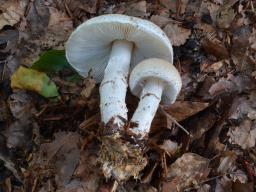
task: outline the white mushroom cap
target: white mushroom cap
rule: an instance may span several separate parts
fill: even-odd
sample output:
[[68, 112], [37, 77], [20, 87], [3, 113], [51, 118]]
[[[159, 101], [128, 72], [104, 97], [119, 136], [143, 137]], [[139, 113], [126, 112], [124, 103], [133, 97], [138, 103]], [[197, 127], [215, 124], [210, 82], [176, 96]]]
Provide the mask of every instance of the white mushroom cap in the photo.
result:
[[173, 50], [170, 41], [163, 31], [157, 26], [149, 21], [130, 16], [115, 14], [109, 14], [96, 17], [89, 20], [80, 25], [71, 35], [66, 45], [66, 57], [70, 64], [83, 76], [87, 76], [89, 71], [92, 70], [91, 74], [98, 83], [103, 79], [104, 70], [107, 65], [113, 41], [118, 40], [125, 40], [133, 42], [134, 46], [132, 54], [131, 67], [132, 68], [141, 61], [147, 58], [155, 57], [164, 59], [172, 63], [173, 55]]
[[168, 105], [174, 102], [181, 89], [182, 83], [180, 75], [176, 68], [170, 63], [169, 62], [162, 59], [154, 58], [150, 58], [152, 59], [147, 59], [138, 64], [133, 70], [130, 75], [129, 84], [132, 93], [140, 98], [140, 94], [147, 81], [148, 80], [152, 78], [153, 79], [158, 79], [162, 81], [164, 86], [162, 96], [162, 100], [163, 104]]

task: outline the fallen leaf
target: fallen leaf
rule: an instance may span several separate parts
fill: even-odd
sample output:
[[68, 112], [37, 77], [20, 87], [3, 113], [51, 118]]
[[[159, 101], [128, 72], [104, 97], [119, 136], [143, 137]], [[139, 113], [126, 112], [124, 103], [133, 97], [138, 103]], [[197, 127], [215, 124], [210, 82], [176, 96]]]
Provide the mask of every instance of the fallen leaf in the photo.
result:
[[192, 153], [185, 153], [179, 158], [169, 167], [168, 166], [168, 171], [167, 178], [171, 181], [169, 182], [164, 183], [163, 187], [163, 191], [182, 191], [186, 188], [191, 186], [196, 185], [201, 181], [207, 178], [208, 175], [210, 170], [208, 167], [209, 165], [209, 160], [196, 154]]
[[24, 15], [25, 9], [27, 5], [27, 1], [23, 0], [9, 0], [7, 1], [1, 2], [0, 8], [1, 12], [0, 17], [0, 31], [4, 26], [8, 25], [13, 26], [20, 21], [23, 16], [24, 18]]
[[167, 25], [170, 21], [170, 18], [164, 17], [166, 16], [156, 15], [152, 15], [150, 19], [150, 21], [154, 23], [160, 27], [161, 28], [162, 28]]
[[256, 110], [255, 95], [250, 93], [249, 98], [244, 96], [236, 97], [233, 102], [231, 108], [230, 106], [229, 115], [229, 119], [238, 120], [243, 119], [241, 118], [247, 117], [252, 120], [256, 120]]
[[125, 14], [136, 17], [140, 17], [144, 18], [142, 17], [146, 16], [147, 10], [147, 5], [146, 1], [138, 1], [140, 2], [133, 3], [127, 6], [126, 9]]
[[227, 63], [228, 63], [228, 60], [223, 60], [216, 62], [209, 65], [208, 65], [201, 67], [200, 65], [201, 71], [209, 73], [213, 72], [217, 72], [218, 71]]
[[225, 29], [229, 28], [236, 15], [235, 11], [234, 10], [230, 8], [227, 8], [223, 10], [218, 14], [217, 18], [216, 22], [217, 20], [217, 24], [219, 28], [221, 28]]
[[203, 50], [207, 53], [215, 56], [219, 59], [225, 59], [229, 58], [229, 53], [227, 49], [224, 44], [215, 38], [216, 39], [203, 38], [201, 41], [202, 46]]
[[49, 34], [50, 33], [57, 37], [55, 41], [61, 42], [59, 41], [65, 41], [69, 35], [73, 30], [73, 22], [71, 18], [64, 12], [52, 7], [49, 8], [50, 16], [48, 25], [47, 29]]
[[32, 37], [37, 37], [42, 36], [46, 33], [49, 20], [50, 16], [49, 9], [44, 3], [43, 0], [33, 0], [35, 1], [31, 2], [27, 8], [27, 14], [26, 19], [28, 24], [27, 26], [29, 29], [30, 34], [31, 32]]
[[176, 12], [176, 0], [170, 0], [172, 1], [168, 0], [159, 0], [160, 4], [164, 5], [164, 6], [173, 12]]
[[170, 23], [165, 26], [164, 31], [169, 38], [173, 46], [179, 46], [185, 44], [186, 40], [188, 39], [191, 34], [191, 31], [192, 30], [181, 27], [177, 24]]
[[27, 119], [31, 118], [36, 111], [34, 107], [32, 98], [23, 90], [15, 90], [14, 93], [9, 96], [8, 100], [9, 108], [12, 114], [15, 119]]
[[239, 126], [231, 127], [230, 127], [228, 132], [227, 134], [230, 138], [229, 137], [229, 142], [232, 144], [237, 144], [243, 148], [241, 149], [247, 149], [251, 148], [255, 146], [256, 138], [256, 124], [250, 120], [246, 119], [244, 119]]
[[42, 167], [42, 165], [49, 166], [56, 172], [55, 177], [56, 183], [57, 181], [58, 186], [64, 186], [68, 184], [70, 180], [79, 161], [80, 154], [80, 150], [78, 148], [78, 143], [80, 138], [78, 134], [77, 133], [69, 132], [60, 132], [53, 135], [55, 136], [55, 140], [54, 140], [50, 143], [45, 143], [40, 146], [40, 155], [38, 161], [38, 162]]
[[45, 72], [47, 73], [52, 72], [56, 72], [62, 70], [66, 68], [71, 68], [71, 67], [67, 60], [65, 56], [65, 51], [61, 50], [51, 50], [46, 52], [41, 55], [39, 60], [34, 63], [31, 67], [31, 68], [36, 70]]
[[170, 140], [164, 140], [163, 144], [159, 146], [159, 147], [165, 151], [169, 156], [171, 156], [176, 153], [179, 148], [179, 147], [177, 142], [174, 142]]
[[165, 111], [175, 118], [178, 122], [188, 118], [189, 117], [190, 117], [205, 109], [209, 106], [209, 103], [196, 102], [186, 101], [177, 101], [174, 103], [169, 107], [164, 107]]
[[252, 79], [249, 78], [249, 77], [242, 75], [235, 76], [231, 74], [228, 74], [228, 77], [219, 79], [219, 81], [215, 83], [210, 87], [209, 92], [211, 96], [216, 96], [225, 93], [232, 93], [236, 92], [240, 93], [246, 90], [249, 90], [253, 88], [254, 86]]
[[55, 97], [59, 96], [56, 85], [49, 78], [45, 73], [37, 71], [33, 69], [29, 69], [22, 66], [18, 68], [18, 70], [12, 75], [11, 80], [11, 86], [14, 90], [15, 88], [19, 89], [23, 89], [37, 92], [39, 94], [47, 98], [51, 97]]

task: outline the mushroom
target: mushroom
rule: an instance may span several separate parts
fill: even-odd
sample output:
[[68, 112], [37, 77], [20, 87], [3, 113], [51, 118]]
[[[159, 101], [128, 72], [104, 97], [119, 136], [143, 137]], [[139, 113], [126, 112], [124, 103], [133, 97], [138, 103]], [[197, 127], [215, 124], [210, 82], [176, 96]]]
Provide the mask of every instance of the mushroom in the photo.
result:
[[131, 122], [133, 122], [137, 125], [130, 130], [140, 139], [145, 138], [149, 132], [151, 124], [159, 105], [160, 101], [165, 105], [170, 105], [175, 101], [177, 96], [181, 89], [182, 84], [180, 74], [172, 64], [167, 61], [161, 59], [155, 58], [150, 58], [152, 59], [147, 59], [138, 64], [132, 71], [130, 75], [129, 84], [132, 93], [140, 98], [139, 104], [132, 117]]
[[100, 104], [102, 121], [106, 126], [110, 121], [119, 127], [118, 128], [122, 127], [127, 119], [127, 110], [125, 100], [128, 83], [127, 82], [127, 77], [130, 69], [130, 65], [133, 67], [145, 58], [155, 57], [164, 59], [172, 62], [173, 56], [172, 46], [168, 38], [160, 28], [151, 22], [138, 18], [116, 14], [109, 14], [96, 17], [88, 20], [79, 26], [71, 35], [66, 44], [66, 56], [68, 61], [78, 73], [87, 78], [89, 72], [97, 82], [101, 82], [100, 89]]

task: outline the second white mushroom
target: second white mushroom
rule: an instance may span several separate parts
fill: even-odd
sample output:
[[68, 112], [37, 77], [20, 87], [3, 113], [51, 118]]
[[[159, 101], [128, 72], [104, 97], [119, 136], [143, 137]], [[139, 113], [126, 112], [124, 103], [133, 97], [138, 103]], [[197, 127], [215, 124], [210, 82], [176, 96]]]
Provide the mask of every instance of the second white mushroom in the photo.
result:
[[130, 122], [136, 123], [136, 126], [131, 128], [132, 132], [142, 140], [148, 134], [150, 129], [151, 123], [155, 115], [158, 108], [160, 102], [162, 101], [164, 105], [170, 105], [175, 101], [177, 96], [181, 89], [182, 84], [180, 75], [176, 68], [172, 64], [167, 61], [160, 59], [156, 58], [152, 58], [143, 61], [138, 64], [133, 70], [130, 75], [129, 84], [132, 93], [140, 98], [138, 106]]

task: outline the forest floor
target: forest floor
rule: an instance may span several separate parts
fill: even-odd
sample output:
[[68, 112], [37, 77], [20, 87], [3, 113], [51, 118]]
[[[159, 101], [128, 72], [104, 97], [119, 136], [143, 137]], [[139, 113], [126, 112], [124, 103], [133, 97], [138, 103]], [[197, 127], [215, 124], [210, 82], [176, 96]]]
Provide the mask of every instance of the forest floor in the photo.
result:
[[[141, 0], [108, 0], [0, 0], [0, 149], [0, 192], [38, 192], [92, 192], [96, 191], [105, 192], [115, 191], [124, 192], [189, 191], [206, 192], [210, 191], [221, 192], [252, 192], [256, 190], [255, 178], [256, 174], [256, 83], [256, 1], [252, 0]], [[116, 13], [139, 17], [151, 21], [163, 29], [174, 45], [174, 64], [182, 75], [182, 90], [177, 100], [172, 106], [159, 108], [152, 125], [146, 153], [148, 164], [137, 180], [133, 179], [119, 184], [112, 179], [104, 179], [98, 160], [98, 154], [101, 144], [101, 132], [98, 85], [91, 78], [83, 79], [77, 76], [65, 63], [64, 53], [65, 43], [73, 30], [81, 23], [97, 15]], [[128, 93], [127, 100], [129, 115], [132, 114], [139, 100]], [[39, 85], [53, 86], [53, 93], [42, 89]], [[28, 82], [23, 79], [24, 73], [30, 78]], [[50, 83], [44, 79], [41, 75], [51, 79]]]

